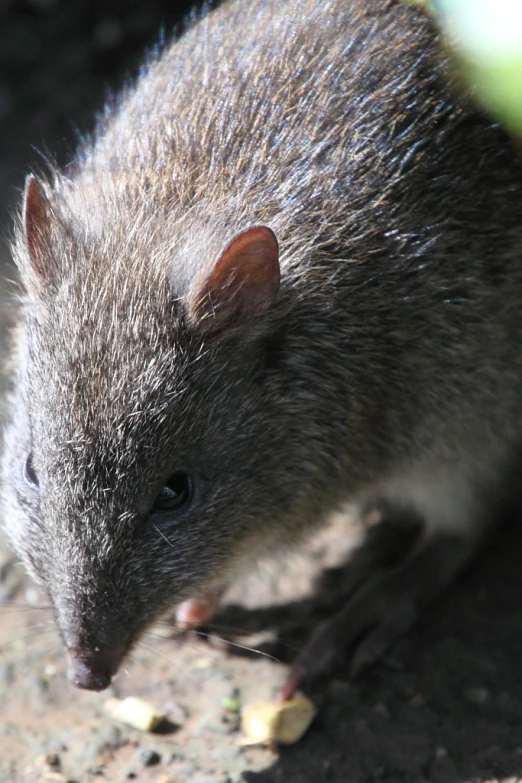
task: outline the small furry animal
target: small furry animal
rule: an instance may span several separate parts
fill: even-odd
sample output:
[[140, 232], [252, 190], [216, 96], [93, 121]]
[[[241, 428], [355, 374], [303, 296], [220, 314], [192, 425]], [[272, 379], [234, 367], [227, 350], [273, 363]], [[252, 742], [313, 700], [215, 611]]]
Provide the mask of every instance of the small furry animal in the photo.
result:
[[65, 171], [28, 179], [13, 249], [25, 291], [14, 341], [15, 387], [3, 461], [5, 530], [28, 571], [48, 591], [69, 661], [71, 682], [82, 688], [103, 690], [144, 628], [176, 604], [185, 623], [201, 619], [235, 577], [267, 553], [294, 546], [349, 500], [381, 508], [398, 524], [412, 516], [422, 521], [422, 535], [398, 565], [356, 594], [341, 613], [321, 627], [297, 662], [284, 694], [326, 664], [336, 643], [350, 650], [353, 671], [375, 659], [469, 560], [508, 494], [518, 469], [522, 434], [522, 167], [505, 132], [478, 111], [469, 96], [458, 90], [431, 20], [421, 10], [390, 0], [230, 0], [201, 19], [149, 65], [134, 87], [106, 112], [92, 140]]

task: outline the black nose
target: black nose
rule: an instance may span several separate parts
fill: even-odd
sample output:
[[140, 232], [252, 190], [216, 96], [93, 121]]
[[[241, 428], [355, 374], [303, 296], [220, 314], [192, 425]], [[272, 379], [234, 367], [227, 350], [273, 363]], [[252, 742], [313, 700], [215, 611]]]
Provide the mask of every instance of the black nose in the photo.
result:
[[116, 672], [124, 651], [118, 646], [112, 649], [88, 651], [73, 649], [67, 649], [69, 662], [68, 679], [75, 687], [96, 691], [102, 691], [110, 685], [112, 677]]

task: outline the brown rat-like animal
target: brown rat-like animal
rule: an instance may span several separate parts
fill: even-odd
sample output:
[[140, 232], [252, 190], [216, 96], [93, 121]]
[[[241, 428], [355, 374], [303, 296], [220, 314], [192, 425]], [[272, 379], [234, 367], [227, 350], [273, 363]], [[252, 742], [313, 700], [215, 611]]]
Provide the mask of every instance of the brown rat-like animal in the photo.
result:
[[511, 488], [522, 440], [522, 170], [507, 135], [457, 90], [432, 22], [419, 10], [388, 0], [232, 0], [204, 17], [157, 59], [101, 121], [94, 138], [65, 172], [53, 171], [47, 179], [28, 178], [14, 249], [25, 292], [13, 353], [16, 366], [12, 422], [5, 433], [4, 494], [6, 533], [29, 571], [49, 594], [70, 663], [70, 680], [80, 687], [103, 690], [142, 631], [167, 608], [178, 605], [182, 622], [203, 618], [229, 583], [265, 554], [293, 546], [349, 500], [384, 509], [391, 520], [421, 519], [424, 533], [398, 565], [356, 594], [345, 609], [321, 628], [296, 663], [284, 695], [303, 677], [326, 665], [336, 644], [351, 649], [352, 671], [375, 659], [469, 560]]

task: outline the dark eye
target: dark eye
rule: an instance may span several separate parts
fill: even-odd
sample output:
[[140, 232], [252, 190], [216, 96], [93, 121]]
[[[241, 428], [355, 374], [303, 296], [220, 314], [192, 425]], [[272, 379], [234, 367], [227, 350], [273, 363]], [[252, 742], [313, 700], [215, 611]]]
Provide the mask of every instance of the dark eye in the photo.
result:
[[38, 489], [39, 485], [38, 477], [34, 468], [32, 457], [32, 453], [29, 453], [26, 459], [24, 467], [24, 478], [27, 484], [33, 489]]
[[191, 477], [186, 473], [182, 472], [177, 472], [171, 476], [161, 489], [154, 502], [152, 510], [158, 512], [178, 510], [191, 499], [193, 490]]

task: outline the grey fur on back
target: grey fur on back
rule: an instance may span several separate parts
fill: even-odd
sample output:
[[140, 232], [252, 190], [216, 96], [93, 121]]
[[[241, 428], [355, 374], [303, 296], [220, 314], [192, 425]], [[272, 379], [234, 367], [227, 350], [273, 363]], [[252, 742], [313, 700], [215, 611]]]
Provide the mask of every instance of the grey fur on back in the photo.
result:
[[[53, 172], [45, 191], [48, 208], [41, 236], [45, 284], [38, 283], [21, 227], [16, 238], [16, 256], [26, 290], [18, 339], [19, 365], [17, 402], [5, 457], [7, 532], [23, 560], [49, 590], [67, 646], [110, 645], [116, 633], [128, 648], [145, 625], [169, 605], [226, 581], [265, 551], [290, 546], [349, 498], [388, 499], [425, 517], [427, 526], [467, 532], [494, 514], [522, 435], [522, 362], [520, 351], [522, 168], [506, 135], [459, 93], [430, 21], [419, 11], [388, 0], [235, 0], [210, 13], [160, 56], [101, 122], [93, 142], [64, 173]], [[281, 287], [274, 307], [232, 338], [210, 341], [187, 321], [186, 300], [194, 283], [239, 232], [256, 225], [270, 226], [280, 245]], [[178, 468], [192, 473], [197, 490], [193, 504], [165, 532], [149, 522], [150, 506], [162, 482]], [[30, 451], [39, 480], [38, 498], [23, 487], [21, 465]]]

